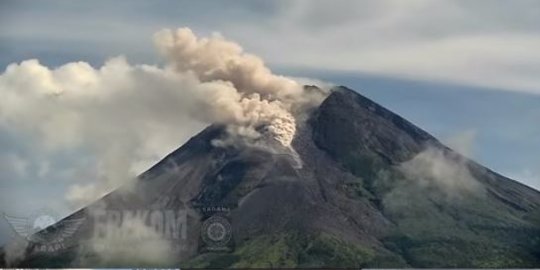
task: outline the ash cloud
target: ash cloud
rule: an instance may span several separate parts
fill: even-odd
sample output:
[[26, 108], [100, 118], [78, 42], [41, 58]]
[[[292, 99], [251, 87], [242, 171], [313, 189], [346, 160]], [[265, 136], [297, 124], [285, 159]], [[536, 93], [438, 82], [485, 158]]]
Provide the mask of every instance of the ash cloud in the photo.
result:
[[73, 208], [81, 207], [130, 180], [182, 143], [190, 136], [210, 123], [218, 123], [226, 125], [230, 136], [240, 140], [254, 141], [260, 138], [272, 137], [283, 146], [289, 148], [295, 133], [297, 117], [307, 107], [314, 105], [321, 101], [324, 95], [305, 93], [303, 87], [292, 79], [273, 74], [257, 56], [245, 53], [239, 45], [216, 35], [206, 38], [197, 38], [189, 28], [182, 28], [175, 31], [163, 30], [155, 35], [156, 46], [166, 60], [166, 66], [132, 65], [123, 57], [112, 58], [100, 67], [93, 67], [84, 62], [74, 62], [53, 68], [45, 66], [35, 59], [11, 64], [0, 76], [0, 127], [31, 138], [31, 143], [45, 160], [57, 153], [65, 151], [78, 152], [85, 157], [78, 167], [70, 169], [64, 177], [74, 182], [66, 195], [66, 199], [73, 203]]
[[155, 34], [155, 42], [158, 48], [179, 72], [193, 71], [203, 82], [219, 80], [231, 82], [240, 93], [257, 93], [270, 100], [278, 99], [292, 102], [295, 100], [290, 100], [302, 95], [301, 85], [286, 77], [274, 75], [264, 64], [260, 58], [251, 54], [244, 53], [242, 48], [238, 44], [226, 40], [217, 34], [209, 38], [197, 38], [189, 28], [181, 28], [175, 31], [163, 30]]
[[243, 112], [230, 115], [232, 121], [239, 123], [240, 129], [228, 129], [233, 134], [247, 135], [251, 137], [257, 137], [259, 133], [253, 128], [262, 123], [266, 125], [266, 130], [283, 145], [289, 147], [296, 131], [296, 121], [293, 115], [296, 107], [310, 101], [311, 96], [304, 93], [302, 85], [289, 78], [273, 74], [259, 57], [244, 52], [238, 44], [227, 40], [217, 34], [207, 38], [199, 38], [188, 28], [181, 28], [174, 31], [168, 29], [155, 33], [154, 40], [157, 47], [173, 68], [179, 72], [192, 72], [203, 82], [221, 81], [230, 82], [239, 95], [241, 95], [240, 106]]

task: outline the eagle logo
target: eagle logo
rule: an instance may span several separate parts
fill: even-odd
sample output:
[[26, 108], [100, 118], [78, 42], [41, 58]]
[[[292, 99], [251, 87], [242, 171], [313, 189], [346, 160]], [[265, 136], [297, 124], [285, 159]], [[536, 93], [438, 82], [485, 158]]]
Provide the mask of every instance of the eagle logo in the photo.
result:
[[41, 243], [58, 243], [72, 236], [79, 228], [86, 218], [76, 218], [70, 217], [60, 220], [55, 212], [49, 209], [40, 209], [32, 214], [31, 216], [23, 218], [21, 217], [10, 216], [4, 213], [4, 217], [16, 233], [30, 242]]

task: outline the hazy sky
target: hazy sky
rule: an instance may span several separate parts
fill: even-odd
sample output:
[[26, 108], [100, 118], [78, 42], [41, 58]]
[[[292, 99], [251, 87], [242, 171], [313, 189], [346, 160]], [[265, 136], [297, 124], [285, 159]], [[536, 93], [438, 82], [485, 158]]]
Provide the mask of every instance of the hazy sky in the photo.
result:
[[[0, 1], [0, 66], [2, 73], [9, 64], [37, 58], [42, 65], [54, 68], [69, 62], [84, 61], [97, 68], [112, 57], [122, 55], [132, 64], [163, 64], [152, 43], [153, 34], [163, 28], [189, 27], [198, 34], [206, 36], [217, 33], [237, 42], [248, 52], [258, 55], [278, 74], [319, 79], [353, 88], [403, 116], [451, 145], [469, 146], [466, 154], [490, 168], [540, 190], [540, 49], [540, 2], [520, 0], [506, 1], [382, 0], [364, 1], [261, 1]], [[10, 205], [2, 210], [17, 214], [46, 205], [63, 213], [70, 211], [65, 202], [65, 192], [73, 182], [84, 180], [67, 177], [69, 169], [91, 161], [79, 158], [81, 149], [57, 152], [53, 155], [40, 153], [30, 139], [4, 126], [0, 128], [0, 194], [2, 205]], [[179, 147], [191, 134], [178, 136]]]

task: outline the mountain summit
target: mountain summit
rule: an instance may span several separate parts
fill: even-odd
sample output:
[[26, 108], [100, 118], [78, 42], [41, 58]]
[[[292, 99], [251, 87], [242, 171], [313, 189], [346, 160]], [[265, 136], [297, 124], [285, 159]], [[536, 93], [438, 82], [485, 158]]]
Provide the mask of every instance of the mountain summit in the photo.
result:
[[[65, 243], [68, 248], [53, 252], [36, 252], [37, 244], [28, 245], [26, 258], [18, 262], [18, 266], [154, 266], [173, 265], [187, 267], [506, 267], [540, 267], [540, 192], [498, 174], [453, 151], [426, 132], [367, 98], [345, 87], [336, 87], [320, 105], [312, 110], [306, 120], [299, 123], [290, 148], [272, 142], [270, 137], [260, 144], [223, 145], [219, 143], [225, 135], [225, 128], [217, 125], [208, 127], [143, 174], [133, 184], [112, 193], [68, 217], [64, 221], [82, 220], [83, 224]], [[134, 235], [149, 228], [143, 240], [137, 241], [117, 235]], [[65, 225], [61, 222], [51, 231], [61, 231]]]

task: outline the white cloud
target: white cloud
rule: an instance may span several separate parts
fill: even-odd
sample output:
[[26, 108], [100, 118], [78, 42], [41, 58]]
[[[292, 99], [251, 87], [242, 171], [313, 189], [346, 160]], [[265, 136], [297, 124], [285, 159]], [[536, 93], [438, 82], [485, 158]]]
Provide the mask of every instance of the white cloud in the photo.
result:
[[[41, 158], [44, 162], [60, 151], [73, 151], [79, 149], [82, 157], [93, 156], [96, 163], [81, 162], [79, 168], [68, 168], [73, 171], [67, 173], [73, 177], [79, 177], [99, 179], [99, 187], [91, 188], [85, 183], [86, 188], [97, 192], [76, 192], [67, 197], [74, 198], [85, 194], [89, 201], [96, 198], [91, 195], [109, 190], [120, 182], [137, 174], [142, 166], [135, 168], [136, 162], [148, 166], [180, 144], [199, 129], [203, 127], [202, 122], [193, 117], [197, 100], [181, 91], [183, 87], [190, 89], [197, 88], [198, 82], [195, 77], [178, 75], [171, 71], [149, 66], [131, 66], [122, 58], [114, 58], [97, 70], [83, 62], [70, 63], [54, 69], [43, 66], [36, 59], [10, 65], [0, 77], [0, 91], [4, 97], [0, 102], [0, 125], [12, 132], [24, 135], [27, 139], [19, 143], [34, 146], [33, 153], [27, 153]], [[45, 164], [39, 171], [43, 174], [48, 171]], [[82, 190], [80, 186], [73, 186], [72, 191]], [[73, 178], [74, 183], [82, 180]]]
[[[4, 73], [0, 75], [0, 127], [28, 138], [18, 143], [34, 147], [27, 158], [40, 157], [35, 175], [46, 175], [51, 170], [45, 162], [61, 151], [79, 151], [77, 166], [67, 168], [66, 177], [72, 177], [75, 183], [68, 191], [66, 198], [81, 206], [101, 196], [115, 187], [138, 174], [179, 146], [188, 138], [210, 123], [226, 124], [231, 135], [253, 139], [262, 136], [271, 136], [288, 148], [296, 128], [294, 115], [305, 106], [322, 98], [303, 94], [303, 88], [295, 81], [285, 77], [274, 75], [257, 56], [244, 53], [240, 46], [221, 37], [197, 38], [190, 29], [185, 28], [175, 31], [165, 30], [156, 35], [156, 43], [170, 64], [164, 67], [148, 65], [131, 65], [122, 57], [112, 58], [101, 67], [95, 68], [84, 62], [71, 62], [55, 68], [46, 67], [37, 60], [29, 60], [9, 65]], [[9, 161], [17, 173], [23, 173], [26, 168], [23, 157], [9, 156]], [[266, 127], [263, 135], [257, 130]], [[88, 156], [93, 161], [87, 163]]]
[[465, 192], [472, 192], [480, 195], [484, 190], [482, 185], [472, 176], [468, 168], [466, 161], [454, 153], [444, 151], [430, 146], [429, 148], [415, 156], [414, 158], [401, 164], [399, 168], [407, 177], [413, 183], [426, 187], [433, 186], [438, 187], [445, 191], [448, 198], [452, 198], [459, 196]]

